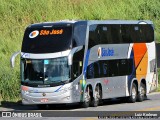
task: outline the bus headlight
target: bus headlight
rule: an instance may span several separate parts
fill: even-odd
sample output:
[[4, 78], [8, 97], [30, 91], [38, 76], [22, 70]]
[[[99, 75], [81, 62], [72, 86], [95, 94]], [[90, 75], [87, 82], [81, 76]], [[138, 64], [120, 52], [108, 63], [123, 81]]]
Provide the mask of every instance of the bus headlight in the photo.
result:
[[23, 91], [24, 93], [25, 94], [29, 94], [29, 88], [26, 86], [21, 86], [22, 93]]
[[29, 94], [29, 91], [26, 91], [22, 90], [22, 93], [27, 94]]

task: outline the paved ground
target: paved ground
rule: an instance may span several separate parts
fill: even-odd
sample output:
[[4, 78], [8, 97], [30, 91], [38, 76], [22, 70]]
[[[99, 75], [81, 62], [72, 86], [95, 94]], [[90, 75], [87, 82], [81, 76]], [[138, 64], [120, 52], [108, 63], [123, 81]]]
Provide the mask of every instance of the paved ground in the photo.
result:
[[[84, 114], [88, 115], [87, 114], [93, 113], [96, 116], [96, 114], [103, 113], [103, 111], [111, 111], [115, 114], [113, 115], [124, 114], [132, 114], [134, 110], [134, 114], [139, 111], [145, 112], [146, 111], [157, 111], [155, 112], [153, 113], [160, 113], [159, 110], [160, 112], [160, 93], [153, 93], [148, 96], [148, 99], [142, 102], [130, 103], [125, 103], [125, 102], [118, 99], [106, 100], [105, 100], [103, 105], [96, 107], [82, 108], [78, 105], [77, 104], [71, 105], [60, 105], [55, 107], [54, 105], [49, 108], [46, 110], [44, 111], [48, 111], [47, 115], [63, 116], [71, 114], [74, 116], [81, 116], [83, 117], [72, 117], [72, 116], [65, 118], [61, 117], [55, 118], [57, 117], [51, 118], [46, 118], [44, 119], [51, 120], [49, 119], [55, 120], [59, 119], [61, 120], [65, 119], [72, 120], [78, 119], [79, 120], [95, 120], [99, 118], [98, 117], [90, 117], [83, 116]], [[24, 106], [20, 104], [7, 102], [2, 102], [2, 104], [0, 107], [0, 111], [14, 111], [14, 112], [23, 110], [33, 112], [45, 112], [42, 110], [37, 110], [39, 109], [35, 106]], [[123, 112], [121, 113], [115, 112], [116, 111], [121, 111]], [[36, 119], [40, 120], [43, 118], [33, 118]], [[132, 111], [132, 112], [124, 112], [122, 111]], [[105, 118], [100, 118], [99, 119], [107, 119]], [[64, 112], [66, 111], [70, 113], [68, 113]], [[17, 118], [13, 118], [15, 119], [17, 120]]]

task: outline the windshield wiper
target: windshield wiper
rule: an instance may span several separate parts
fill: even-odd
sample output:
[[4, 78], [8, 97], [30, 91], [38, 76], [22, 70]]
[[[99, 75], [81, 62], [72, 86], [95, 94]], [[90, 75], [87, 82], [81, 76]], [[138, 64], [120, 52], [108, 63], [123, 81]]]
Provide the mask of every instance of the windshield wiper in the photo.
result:
[[66, 81], [59, 81], [64, 84], [65, 84], [69, 82], [69, 80], [64, 80]]

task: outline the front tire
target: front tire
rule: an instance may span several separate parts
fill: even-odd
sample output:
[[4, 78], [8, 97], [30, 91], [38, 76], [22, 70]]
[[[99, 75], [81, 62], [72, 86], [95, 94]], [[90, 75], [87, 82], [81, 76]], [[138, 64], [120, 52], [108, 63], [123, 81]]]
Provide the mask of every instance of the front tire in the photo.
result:
[[84, 108], [90, 107], [89, 106], [91, 102], [91, 99], [90, 90], [89, 86], [87, 86], [84, 94], [84, 102], [81, 103], [81, 106]]
[[134, 83], [133, 83], [131, 91], [131, 94], [129, 98], [129, 102], [131, 103], [135, 103], [137, 99], [137, 93], [138, 95], [137, 89], [137, 85]]

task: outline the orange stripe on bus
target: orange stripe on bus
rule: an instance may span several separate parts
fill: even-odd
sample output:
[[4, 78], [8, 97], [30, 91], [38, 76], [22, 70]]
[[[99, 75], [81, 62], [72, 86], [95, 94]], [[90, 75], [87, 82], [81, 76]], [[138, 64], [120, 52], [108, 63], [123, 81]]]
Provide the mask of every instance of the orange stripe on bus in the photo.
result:
[[147, 71], [148, 67], [148, 54], [147, 47], [145, 43], [136, 43], [133, 45], [134, 55], [135, 64], [136, 72], [136, 77], [139, 82], [141, 78], [146, 78]]
[[134, 55], [135, 63], [135, 67], [137, 67], [145, 53], [146, 53], [147, 49], [146, 44], [144, 43], [136, 43], [133, 45]]

